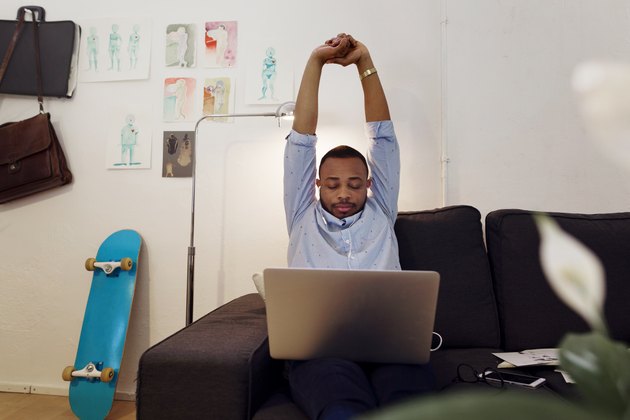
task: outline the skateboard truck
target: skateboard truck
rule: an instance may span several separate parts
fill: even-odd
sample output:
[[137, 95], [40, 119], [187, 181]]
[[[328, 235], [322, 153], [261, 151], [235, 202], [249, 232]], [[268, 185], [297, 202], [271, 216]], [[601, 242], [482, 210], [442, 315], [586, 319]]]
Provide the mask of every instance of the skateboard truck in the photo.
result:
[[74, 366], [67, 366], [64, 370], [62, 374], [62, 378], [66, 381], [71, 381], [72, 378], [79, 377], [91, 379], [99, 379], [103, 382], [109, 382], [113, 379], [114, 375], [114, 371], [112, 368], [108, 368], [102, 369], [103, 362], [95, 364], [93, 362], [89, 362], [83, 369], [79, 370], [75, 370]]
[[88, 258], [86, 261], [85, 266], [88, 271], [93, 271], [97, 268], [101, 269], [108, 275], [112, 273], [117, 267], [124, 271], [129, 271], [133, 266], [133, 262], [131, 258], [123, 258], [119, 261], [97, 262], [95, 258]]

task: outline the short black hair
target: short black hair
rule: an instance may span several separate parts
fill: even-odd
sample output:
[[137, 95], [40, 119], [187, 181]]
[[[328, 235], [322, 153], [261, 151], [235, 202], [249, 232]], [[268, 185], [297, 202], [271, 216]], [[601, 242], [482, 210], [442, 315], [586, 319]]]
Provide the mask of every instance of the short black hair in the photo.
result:
[[330, 150], [321, 158], [320, 162], [319, 171], [321, 175], [321, 167], [327, 158], [356, 158], [360, 159], [366, 168], [366, 172], [369, 177], [369, 171], [366, 158], [357, 150], [349, 146], [345, 145], [340, 145]]

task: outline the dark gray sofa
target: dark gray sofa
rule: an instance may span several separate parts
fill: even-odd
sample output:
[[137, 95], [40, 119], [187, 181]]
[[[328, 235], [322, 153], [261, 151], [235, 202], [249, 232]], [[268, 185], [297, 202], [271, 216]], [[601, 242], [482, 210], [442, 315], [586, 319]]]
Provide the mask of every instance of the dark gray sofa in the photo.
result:
[[[479, 210], [469, 206], [453, 206], [434, 210], [400, 213], [396, 225], [402, 269], [434, 270], [442, 274], [434, 329], [444, 337], [443, 347], [432, 354], [431, 362], [436, 373], [439, 392], [448, 392], [467, 386], [481, 387], [486, 384], [463, 384], [456, 381], [458, 364], [467, 363], [479, 370], [498, 364], [491, 352], [516, 351], [531, 348], [556, 347], [565, 333], [587, 331], [587, 325], [557, 298], [544, 279], [538, 258], [539, 238], [530, 212], [521, 210], [499, 210], [487, 214], [485, 242]], [[147, 350], [140, 359], [137, 386], [137, 415], [139, 419], [209, 418], [226, 419], [300, 419], [305, 417], [291, 400], [283, 374], [283, 362], [269, 358], [264, 303], [257, 294], [249, 294], [231, 301]], [[630, 343], [630, 319], [627, 303], [630, 299], [630, 213], [594, 215], [551, 213], [563, 228], [591, 248], [603, 262], [607, 273], [606, 315], [613, 338]], [[553, 392], [571, 398], [578, 398], [572, 387], [550, 368], [535, 368], [525, 372], [547, 378], [547, 387], [536, 392]]]

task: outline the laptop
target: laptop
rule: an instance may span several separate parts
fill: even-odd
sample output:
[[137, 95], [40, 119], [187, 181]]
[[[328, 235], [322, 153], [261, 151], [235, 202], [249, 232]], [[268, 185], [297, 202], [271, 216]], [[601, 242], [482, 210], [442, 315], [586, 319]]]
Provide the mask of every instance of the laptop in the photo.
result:
[[336, 357], [361, 362], [423, 364], [429, 361], [439, 284], [439, 273], [431, 271], [400, 271], [344, 270], [291, 268], [270, 268], [263, 270], [270, 354], [274, 359], [303, 360], [327, 357]]

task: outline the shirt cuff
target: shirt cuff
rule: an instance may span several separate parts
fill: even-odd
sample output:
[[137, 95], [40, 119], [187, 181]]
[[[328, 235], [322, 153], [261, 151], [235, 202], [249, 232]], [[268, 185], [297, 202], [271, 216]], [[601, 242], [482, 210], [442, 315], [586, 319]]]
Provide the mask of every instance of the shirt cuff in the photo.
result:
[[299, 133], [292, 129], [286, 139], [293, 144], [303, 146], [315, 146], [317, 142], [317, 135], [303, 134]]
[[395, 137], [395, 134], [392, 120], [385, 120], [383, 121], [366, 122], [365, 129], [368, 138], [388, 138]]

